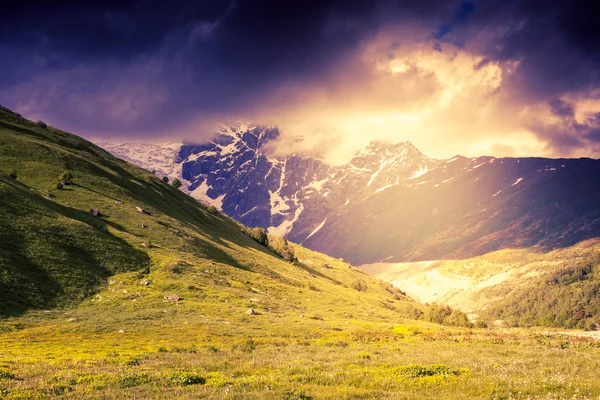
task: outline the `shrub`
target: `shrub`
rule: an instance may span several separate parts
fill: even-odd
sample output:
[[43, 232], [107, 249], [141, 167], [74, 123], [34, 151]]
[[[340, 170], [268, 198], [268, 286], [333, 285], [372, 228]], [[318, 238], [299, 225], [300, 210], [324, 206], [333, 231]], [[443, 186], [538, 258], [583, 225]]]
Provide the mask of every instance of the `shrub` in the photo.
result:
[[162, 178], [162, 181], [165, 183], [169, 183], [169, 178], [165, 176], [165, 177]]
[[470, 321], [465, 313], [459, 310], [455, 310], [448, 306], [432, 303], [428, 309], [425, 318], [427, 321], [449, 326], [468, 327], [470, 328], [474, 326]]
[[47, 128], [47, 124], [43, 121], [42, 120], [38, 120], [36, 123], [37, 126], [43, 129], [46, 129]]
[[171, 381], [175, 384], [180, 386], [184, 386], [200, 384], [206, 384], [206, 379], [199, 375], [193, 373], [187, 372], [174, 372], [171, 376]]
[[289, 262], [292, 262], [296, 260], [295, 254], [292, 246], [288, 242], [286, 238], [277, 236], [269, 236], [269, 247], [276, 253], [285, 260]]
[[473, 325], [468, 318], [468, 317], [464, 312], [454, 309], [451, 314], [444, 318], [443, 323], [444, 325], [462, 327], [466, 327], [470, 328], [474, 326]]
[[12, 170], [9, 174], [9, 175], [12, 179], [16, 180], [18, 176], [16, 170]]
[[452, 309], [448, 306], [440, 305], [435, 303], [431, 304], [426, 313], [425, 318], [427, 321], [432, 322], [439, 324], [443, 324], [445, 318], [452, 313]]
[[268, 246], [269, 242], [269, 240], [268, 236], [266, 232], [263, 228], [255, 227], [250, 232], [250, 236], [256, 241], [261, 244], [265, 246]]
[[239, 345], [239, 349], [243, 352], [249, 353], [254, 351], [256, 347], [256, 344], [254, 340], [250, 338], [246, 340]]
[[409, 318], [416, 320], [422, 320], [424, 317], [424, 312], [420, 309], [416, 307], [415, 307], [411, 304], [409, 304], [407, 308], [407, 314]]
[[61, 190], [63, 187], [63, 185], [59, 180], [56, 184], [56, 189]]
[[217, 208], [213, 205], [209, 206], [207, 211], [211, 214], [213, 215], [217, 215], [218, 213], [218, 212]]
[[67, 170], [66, 170], [59, 176], [59, 180], [63, 185], [65, 184], [67, 185], [72, 183], [73, 177], [73, 173]]
[[175, 188], [177, 189], [181, 187], [182, 186], [182, 182], [177, 178], [176, 178], [172, 181], [171, 185]]
[[360, 292], [365, 292], [368, 288], [368, 287], [365, 281], [361, 279], [355, 279], [351, 284], [351, 288]]

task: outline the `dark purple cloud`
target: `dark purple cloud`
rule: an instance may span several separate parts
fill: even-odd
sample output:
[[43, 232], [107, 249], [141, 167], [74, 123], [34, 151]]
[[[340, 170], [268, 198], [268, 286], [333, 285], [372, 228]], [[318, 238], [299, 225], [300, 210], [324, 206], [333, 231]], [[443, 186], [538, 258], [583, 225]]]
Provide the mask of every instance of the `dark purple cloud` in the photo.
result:
[[[322, 87], [324, 92], [332, 90], [331, 82], [344, 77], [347, 87], [375, 75], [361, 57], [362, 46], [385, 32], [401, 32], [404, 27], [417, 27], [424, 32], [420, 39], [439, 51], [448, 44], [485, 58], [482, 63], [515, 63], [515, 70], [504, 78], [498, 91], [519, 106], [546, 104], [549, 112], [564, 122], [560, 129], [544, 123], [532, 123], [529, 127], [556, 149], [585, 146], [598, 140], [597, 121], [575, 121], [576, 101], [600, 87], [600, 3], [593, 0], [481, 0], [477, 1], [441, 0], [416, 1], [408, 0], [314, 0], [114, 1], [64, 1], [52, 2], [23, 0], [3, 7], [0, 31], [0, 102], [34, 118], [45, 118], [50, 122], [83, 134], [139, 135], [173, 133], [190, 121], [213, 120], [266, 113], [289, 102], [291, 108], [307, 100], [303, 87]], [[393, 40], [388, 44], [390, 58], [395, 56], [396, 45]]]

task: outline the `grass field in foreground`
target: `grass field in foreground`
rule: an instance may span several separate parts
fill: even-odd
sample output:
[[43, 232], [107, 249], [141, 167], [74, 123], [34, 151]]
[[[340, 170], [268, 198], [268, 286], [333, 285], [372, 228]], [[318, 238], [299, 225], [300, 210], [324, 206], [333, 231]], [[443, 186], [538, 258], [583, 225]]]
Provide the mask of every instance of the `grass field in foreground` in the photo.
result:
[[504, 331], [451, 329], [423, 323], [396, 324], [334, 319], [318, 320], [296, 316], [277, 318], [266, 315], [215, 319], [165, 306], [166, 315], [160, 327], [153, 324], [119, 332], [98, 332], [85, 322], [78, 321], [86, 316], [78, 312], [54, 313], [7, 321], [0, 327], [7, 332], [0, 333], [0, 396], [7, 399], [63, 398], [83, 399], [120, 398], [309, 399], [433, 399], [481, 398], [486, 399], [566, 399], [600, 398], [600, 343], [591, 338], [544, 334], [529, 330]]

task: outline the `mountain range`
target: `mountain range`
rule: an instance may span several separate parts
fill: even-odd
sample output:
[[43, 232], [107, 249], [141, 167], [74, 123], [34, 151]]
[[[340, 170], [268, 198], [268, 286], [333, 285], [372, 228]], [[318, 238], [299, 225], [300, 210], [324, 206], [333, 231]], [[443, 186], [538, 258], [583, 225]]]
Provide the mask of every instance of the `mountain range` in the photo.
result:
[[458, 155], [444, 161], [427, 157], [410, 142], [389, 143], [374, 141], [357, 152], [347, 164], [330, 165], [308, 154], [295, 154], [275, 157], [267, 150], [280, 136], [277, 126], [261, 127], [244, 123], [234, 126], [223, 126], [212, 139], [204, 143], [131, 143], [97, 142], [114, 155], [166, 176], [180, 178], [184, 183], [184, 190], [194, 197], [215, 206], [231, 217], [251, 227], [263, 227], [271, 233], [286, 236], [289, 240], [356, 264], [466, 258], [505, 248], [535, 247], [545, 250], [568, 246], [600, 235], [600, 161], [586, 158], [576, 159], [465, 157]]

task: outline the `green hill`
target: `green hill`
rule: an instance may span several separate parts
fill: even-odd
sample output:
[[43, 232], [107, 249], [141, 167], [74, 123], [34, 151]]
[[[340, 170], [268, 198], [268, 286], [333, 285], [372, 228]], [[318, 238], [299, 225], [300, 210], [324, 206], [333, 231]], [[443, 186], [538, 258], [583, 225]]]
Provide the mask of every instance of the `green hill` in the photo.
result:
[[[17, 315], [29, 309], [73, 305], [101, 290], [110, 275], [130, 271], [140, 280], [161, 281], [162, 288], [155, 283], [143, 289], [174, 292], [188, 303], [201, 300], [205, 296], [200, 289], [208, 284], [222, 284], [221, 293], [244, 297], [254, 286], [260, 286], [262, 292], [287, 291], [289, 297], [297, 297], [292, 293], [305, 289], [328, 296], [340, 296], [350, 301], [369, 301], [377, 312], [389, 313], [390, 308], [402, 308], [411, 302], [401, 295], [386, 290], [386, 286], [347, 264], [298, 248], [299, 261], [291, 264], [252, 239], [241, 225], [207, 208], [149, 172], [120, 160], [80, 137], [49, 127], [42, 128], [7, 111], [0, 111], [0, 239], [0, 286], [0, 314]], [[66, 170], [73, 176], [72, 181], [59, 189], [56, 185]], [[362, 292], [353, 290], [350, 285], [357, 280], [365, 281], [369, 290]], [[92, 210], [98, 210], [99, 215], [93, 215]]]

